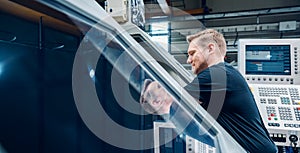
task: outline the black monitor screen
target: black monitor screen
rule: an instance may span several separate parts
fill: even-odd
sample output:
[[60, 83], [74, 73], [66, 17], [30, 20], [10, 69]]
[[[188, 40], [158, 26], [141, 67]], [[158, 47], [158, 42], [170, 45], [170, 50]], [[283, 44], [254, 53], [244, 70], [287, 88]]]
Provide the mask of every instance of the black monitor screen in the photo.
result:
[[290, 49], [290, 45], [246, 45], [246, 74], [255, 75], [290, 75], [291, 73]]

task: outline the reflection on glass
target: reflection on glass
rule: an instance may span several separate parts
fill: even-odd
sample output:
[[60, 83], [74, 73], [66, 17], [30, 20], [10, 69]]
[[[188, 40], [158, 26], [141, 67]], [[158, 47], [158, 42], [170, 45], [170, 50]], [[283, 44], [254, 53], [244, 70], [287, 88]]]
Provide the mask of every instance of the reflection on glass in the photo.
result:
[[[85, 2], [77, 1], [58, 1], [44, 2], [53, 7], [58, 6], [63, 6], [65, 12], [71, 17], [76, 15], [76, 19], [93, 27], [85, 36], [76, 54], [73, 70], [73, 92], [78, 111], [82, 119], [90, 130], [104, 142], [122, 149], [135, 150], [152, 150], [158, 147], [154, 143], [155, 135], [154, 122], [172, 123], [173, 127], [172, 132], [165, 131], [164, 143], [158, 145], [163, 145], [174, 150], [178, 147], [189, 143], [185, 140], [196, 140], [209, 146], [215, 148], [214, 151], [219, 152], [245, 152], [201, 107], [167, 72], [150, 54], [127, 33], [119, 26], [115, 22], [104, 20], [105, 11], [100, 7], [94, 10], [94, 1]], [[90, 74], [90, 70], [95, 70], [95, 78], [91, 79]], [[146, 109], [146, 111], [141, 107], [140, 102]], [[95, 11], [99, 13], [91, 13]], [[172, 141], [172, 145], [168, 142]]]

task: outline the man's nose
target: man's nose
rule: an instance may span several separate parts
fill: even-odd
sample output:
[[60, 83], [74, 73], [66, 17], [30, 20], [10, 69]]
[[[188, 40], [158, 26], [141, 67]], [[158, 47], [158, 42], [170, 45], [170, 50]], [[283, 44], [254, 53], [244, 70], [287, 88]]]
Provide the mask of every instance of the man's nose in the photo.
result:
[[191, 58], [192, 57], [188, 56], [187, 61], [188, 64], [191, 64]]

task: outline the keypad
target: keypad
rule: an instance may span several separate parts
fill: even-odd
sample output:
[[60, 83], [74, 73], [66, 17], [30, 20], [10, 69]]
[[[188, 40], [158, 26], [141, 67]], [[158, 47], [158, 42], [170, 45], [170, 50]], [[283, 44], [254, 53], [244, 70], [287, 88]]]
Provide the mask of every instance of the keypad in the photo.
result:
[[277, 103], [276, 99], [268, 99], [268, 104], [277, 104]]
[[286, 134], [274, 133], [270, 133], [270, 137], [271, 137], [273, 141], [278, 142], [286, 142], [286, 138], [287, 138]]
[[280, 125], [279, 123], [268, 123], [268, 126], [277, 127], [281, 126]]
[[289, 123], [285, 123], [284, 126], [285, 127], [298, 128], [300, 128], [300, 124], [295, 124]]
[[261, 98], [260, 101], [262, 104], [266, 104], [266, 99], [265, 98]]
[[300, 121], [300, 107], [296, 107], [295, 109], [294, 107], [295, 116], [297, 121]]
[[290, 97], [280, 97], [281, 101], [282, 104], [289, 105], [291, 104], [291, 102], [289, 98]]
[[279, 112], [280, 116], [280, 119], [283, 120], [293, 120], [291, 110], [291, 108], [287, 107], [278, 107]]
[[300, 105], [300, 99], [299, 92], [297, 88], [289, 88], [290, 95], [292, 100], [293, 105]]
[[[295, 134], [299, 137], [300, 127], [300, 85], [294, 85], [260, 84], [250, 84], [254, 97], [265, 126], [271, 132], [270, 136], [274, 141], [276, 145], [282, 145], [287, 146], [291, 144], [289, 139], [290, 135]], [[290, 84], [295, 83], [296, 79], [290, 78], [279, 77], [277, 81], [286, 81], [290, 80]], [[300, 63], [298, 60], [299, 72], [300, 74]], [[268, 82], [269, 78], [266, 78]]]
[[273, 120], [271, 119], [275, 120], [278, 120], [276, 111], [274, 106], [266, 106], [267, 113], [268, 119], [269, 120]]
[[259, 92], [259, 95], [263, 97], [278, 97], [284, 95], [288, 95], [288, 91], [287, 88], [273, 87], [260, 87], [258, 88]]

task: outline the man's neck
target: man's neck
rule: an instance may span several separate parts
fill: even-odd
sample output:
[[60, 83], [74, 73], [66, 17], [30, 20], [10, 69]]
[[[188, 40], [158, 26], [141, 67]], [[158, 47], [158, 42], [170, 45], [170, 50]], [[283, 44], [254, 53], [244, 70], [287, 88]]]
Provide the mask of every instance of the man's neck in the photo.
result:
[[219, 64], [220, 63], [224, 62], [224, 59], [223, 58], [219, 58], [217, 59], [216, 59], [210, 62], [210, 64], [208, 64], [208, 67]]

